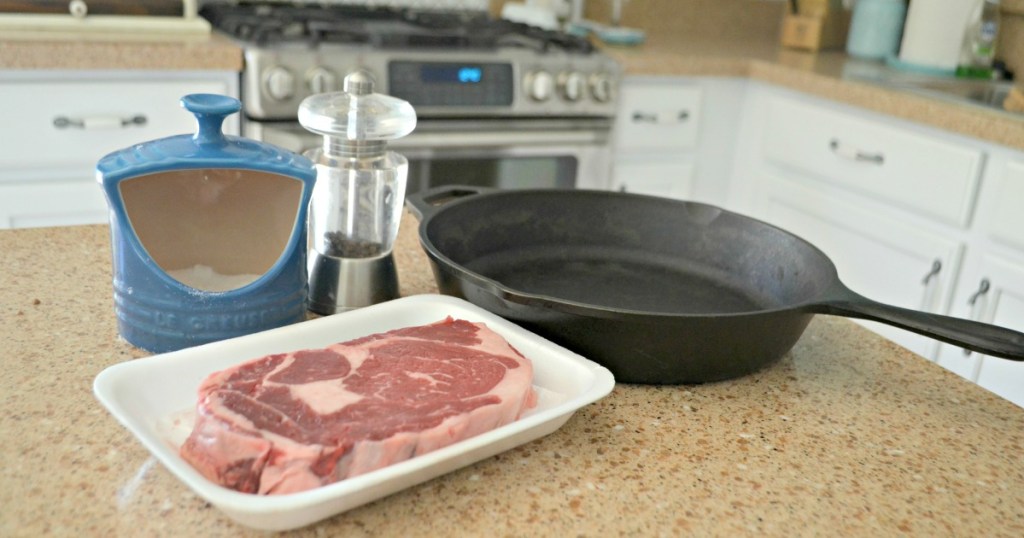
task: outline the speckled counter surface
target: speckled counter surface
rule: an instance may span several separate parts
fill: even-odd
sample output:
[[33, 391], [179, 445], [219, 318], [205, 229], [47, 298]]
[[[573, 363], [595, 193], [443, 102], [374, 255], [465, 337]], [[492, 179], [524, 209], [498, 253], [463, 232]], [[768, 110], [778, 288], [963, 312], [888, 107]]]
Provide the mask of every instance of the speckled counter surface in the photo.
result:
[[[1024, 536], [1024, 411], [843, 319], [818, 316], [793, 350], [773, 366], [740, 380], [696, 386], [617, 386], [610, 396], [579, 411], [564, 427], [549, 436], [294, 533], [298, 536], [652, 536], [761, 534], [775, 536]], [[147, 355], [117, 338], [112, 303], [108, 231], [105, 225], [0, 231], [0, 332], [3, 336], [0, 384], [0, 536], [244, 536], [261, 534], [239, 526], [205, 503], [161, 467], [93, 398], [91, 384], [104, 367]], [[415, 235], [415, 220], [406, 215], [396, 255], [404, 294], [433, 292], [434, 282]]]
[[25, 70], [47, 69], [52, 70], [213, 70], [242, 71], [242, 50], [229, 39], [217, 34], [173, 36], [122, 34], [90, 34], [32, 33], [9, 31], [0, 33], [0, 69]]

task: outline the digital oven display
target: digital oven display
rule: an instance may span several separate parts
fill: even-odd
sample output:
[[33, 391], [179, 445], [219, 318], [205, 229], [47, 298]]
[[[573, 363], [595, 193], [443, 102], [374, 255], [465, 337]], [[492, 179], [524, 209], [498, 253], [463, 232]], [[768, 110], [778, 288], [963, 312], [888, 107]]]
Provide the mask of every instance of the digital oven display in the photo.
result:
[[470, 84], [480, 83], [483, 76], [483, 70], [480, 66], [464, 65], [432, 64], [421, 66], [421, 80], [425, 83], [447, 83]]
[[506, 107], [512, 104], [514, 92], [513, 69], [511, 63], [489, 62], [443, 62], [391, 61], [388, 65], [388, 93], [409, 102], [414, 106], [449, 107]]

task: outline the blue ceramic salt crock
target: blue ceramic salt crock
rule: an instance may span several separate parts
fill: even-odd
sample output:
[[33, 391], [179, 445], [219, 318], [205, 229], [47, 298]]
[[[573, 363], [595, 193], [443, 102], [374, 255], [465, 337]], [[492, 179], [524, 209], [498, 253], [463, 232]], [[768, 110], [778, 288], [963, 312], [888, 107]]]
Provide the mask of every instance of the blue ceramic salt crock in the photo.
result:
[[222, 133], [223, 119], [241, 109], [238, 99], [209, 93], [183, 96], [180, 104], [197, 118], [198, 128], [194, 135], [184, 134], [142, 143], [106, 155], [97, 164], [97, 176], [109, 203], [113, 260], [114, 304], [121, 336], [135, 346], [154, 352], [165, 352], [282, 326], [305, 319], [306, 279], [306, 213], [316, 174], [312, 161], [272, 145]]

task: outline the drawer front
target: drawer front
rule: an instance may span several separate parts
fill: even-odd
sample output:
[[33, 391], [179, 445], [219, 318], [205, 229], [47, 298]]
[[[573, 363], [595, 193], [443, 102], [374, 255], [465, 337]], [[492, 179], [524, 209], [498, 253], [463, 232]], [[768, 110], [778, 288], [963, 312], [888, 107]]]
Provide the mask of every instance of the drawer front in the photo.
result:
[[1017, 162], [1008, 165], [997, 189], [998, 196], [996, 197], [995, 206], [992, 210], [990, 226], [992, 236], [998, 240], [1016, 248], [1024, 250], [1024, 213], [1021, 209], [1021, 205], [1024, 201], [1024, 163]]
[[616, 139], [617, 150], [651, 150], [656, 151], [693, 149], [696, 145], [700, 121], [702, 92], [700, 88], [682, 85], [639, 85], [624, 87], [622, 91]]
[[0, 228], [17, 228], [108, 223], [108, 208], [101, 186], [92, 180], [75, 180], [73, 181], [57, 181], [37, 182], [30, 184], [0, 184]]
[[694, 169], [693, 162], [650, 158], [639, 159], [629, 158], [619, 158], [615, 164], [613, 174], [613, 189], [619, 191], [681, 199], [688, 199], [692, 192]]
[[0, 124], [0, 140], [4, 141], [0, 155], [0, 175], [6, 179], [20, 180], [18, 171], [94, 165], [105, 154], [141, 142], [172, 135], [194, 132], [194, 117], [179, 106], [180, 97], [190, 93], [229, 93], [225, 83], [214, 81], [152, 81], [92, 81], [86, 82], [40, 81], [11, 81], [0, 84], [0, 115], [5, 121]]
[[875, 197], [890, 204], [909, 209], [942, 222], [964, 227], [968, 225], [978, 188], [983, 156], [982, 152], [894, 127], [871, 122], [851, 115], [783, 98], [773, 98], [769, 104], [763, 147], [766, 159], [780, 165], [795, 168], [819, 179]]

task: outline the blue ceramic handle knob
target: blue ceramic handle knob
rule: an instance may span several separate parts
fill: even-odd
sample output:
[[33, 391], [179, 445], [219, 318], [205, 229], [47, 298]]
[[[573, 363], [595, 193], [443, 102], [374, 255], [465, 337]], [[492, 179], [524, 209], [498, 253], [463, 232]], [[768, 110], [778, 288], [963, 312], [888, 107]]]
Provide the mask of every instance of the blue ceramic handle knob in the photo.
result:
[[193, 138], [197, 144], [203, 145], [212, 144], [223, 144], [225, 139], [222, 133], [222, 123], [226, 117], [239, 111], [241, 107], [240, 101], [232, 97], [215, 94], [190, 94], [183, 97], [180, 102], [182, 107], [195, 115], [198, 123], [198, 129]]

